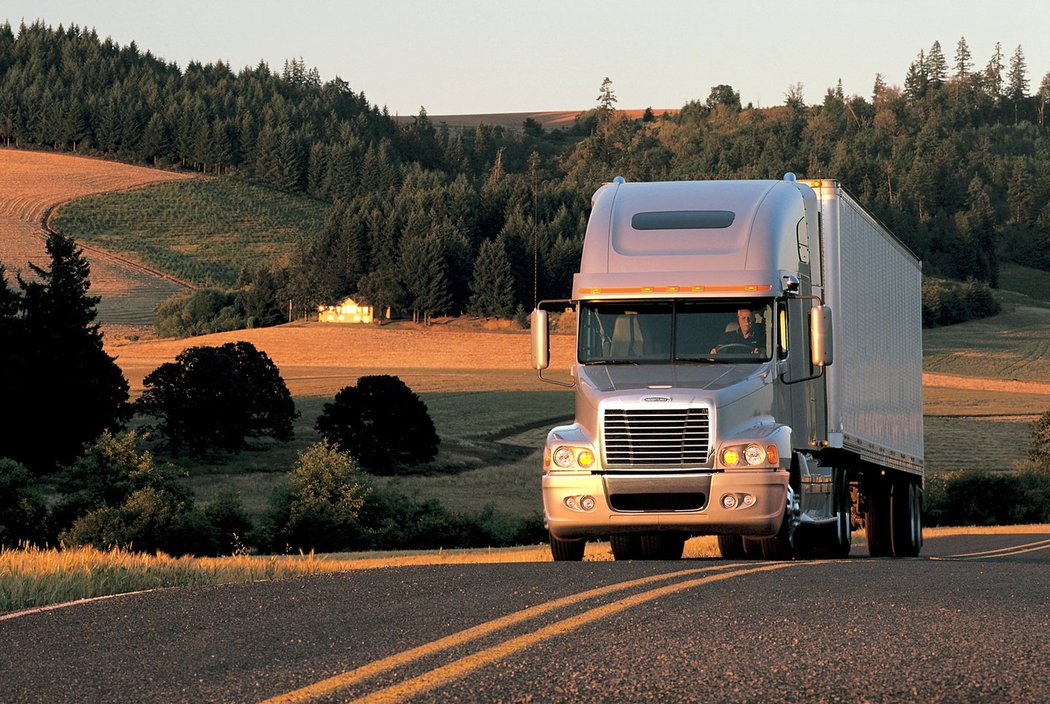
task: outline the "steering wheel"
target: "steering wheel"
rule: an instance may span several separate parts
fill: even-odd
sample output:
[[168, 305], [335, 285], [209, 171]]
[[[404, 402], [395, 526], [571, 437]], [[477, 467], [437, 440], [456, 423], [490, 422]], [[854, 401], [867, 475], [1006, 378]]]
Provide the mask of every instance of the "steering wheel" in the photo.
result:
[[716, 345], [715, 350], [716, 353], [732, 352], [740, 352], [748, 354], [754, 354], [754, 348], [749, 344], [733, 342]]

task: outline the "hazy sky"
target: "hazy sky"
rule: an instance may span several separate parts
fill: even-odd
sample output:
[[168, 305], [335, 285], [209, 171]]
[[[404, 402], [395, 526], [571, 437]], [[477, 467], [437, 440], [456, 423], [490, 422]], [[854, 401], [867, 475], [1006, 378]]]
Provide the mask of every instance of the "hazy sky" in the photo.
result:
[[326, 80], [339, 76], [371, 102], [398, 114], [416, 114], [423, 105], [430, 115], [584, 109], [594, 106], [603, 77], [610, 77], [621, 108], [676, 108], [691, 100], [705, 100], [714, 84], [729, 84], [741, 93], [742, 102], [764, 107], [782, 103], [790, 86], [801, 81], [806, 102], [817, 103], [840, 78], [846, 93], [870, 96], [876, 73], [883, 73], [888, 83], [901, 85], [910, 62], [937, 39], [951, 66], [959, 38], [966, 37], [976, 69], [984, 68], [999, 41], [1008, 62], [1018, 44], [1024, 49], [1032, 93], [1050, 68], [1050, 1], [970, 0], [800, 1], [736, 0], [732, 2], [641, 0], [391, 0], [330, 2], [305, 0], [182, 0], [178, 2], [51, 0], [0, 0], [0, 17], [15, 26], [39, 19], [53, 26], [76, 23], [124, 45], [134, 40], [139, 47], [184, 68], [188, 61], [226, 61], [236, 70], [263, 60], [279, 72], [286, 59], [301, 57]]

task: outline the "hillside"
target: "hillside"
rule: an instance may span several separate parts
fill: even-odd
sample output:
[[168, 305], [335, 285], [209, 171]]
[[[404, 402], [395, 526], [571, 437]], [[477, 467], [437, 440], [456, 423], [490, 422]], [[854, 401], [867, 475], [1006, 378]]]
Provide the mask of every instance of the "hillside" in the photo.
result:
[[[576, 118], [588, 111], [582, 110], [492, 113], [477, 114], [431, 115], [427, 117], [436, 125], [446, 125], [450, 127], [476, 127], [482, 124], [495, 127], [503, 127], [509, 129], [521, 129], [526, 120], [531, 119], [545, 129], [568, 129], [574, 127]], [[646, 109], [626, 109], [618, 111], [630, 120], [640, 120]], [[665, 114], [674, 115], [679, 112], [680, 108], [652, 109], [653, 114], [658, 117]], [[412, 116], [396, 116], [396, 121], [400, 124], [411, 124], [416, 118]]]
[[[43, 232], [49, 215], [61, 205], [77, 198], [102, 192], [125, 191], [161, 181], [177, 181], [192, 178], [183, 174], [91, 158], [49, 153], [23, 151], [0, 148], [0, 218], [0, 259], [11, 274], [27, 271], [27, 262], [46, 264]], [[91, 266], [92, 294], [103, 297], [99, 307], [99, 320], [105, 324], [142, 325], [151, 323], [155, 305], [174, 293], [185, 290], [185, 286], [129, 261], [92, 249], [86, 249], [85, 254]]]

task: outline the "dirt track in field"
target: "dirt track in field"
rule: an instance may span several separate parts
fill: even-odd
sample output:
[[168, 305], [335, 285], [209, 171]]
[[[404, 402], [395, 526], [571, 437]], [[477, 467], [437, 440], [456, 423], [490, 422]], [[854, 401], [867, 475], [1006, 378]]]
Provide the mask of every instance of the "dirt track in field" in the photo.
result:
[[[87, 195], [134, 188], [155, 182], [193, 178], [189, 175], [70, 155], [0, 149], [0, 262], [4, 263], [10, 275], [28, 270], [27, 262], [43, 265], [48, 262], [44, 246], [46, 220], [55, 209], [65, 202]], [[85, 247], [85, 255], [91, 267], [91, 293], [102, 297], [98, 310], [98, 320], [105, 325], [149, 326], [153, 319], [153, 310], [159, 301], [186, 288], [164, 278], [135, 263], [96, 249]]]

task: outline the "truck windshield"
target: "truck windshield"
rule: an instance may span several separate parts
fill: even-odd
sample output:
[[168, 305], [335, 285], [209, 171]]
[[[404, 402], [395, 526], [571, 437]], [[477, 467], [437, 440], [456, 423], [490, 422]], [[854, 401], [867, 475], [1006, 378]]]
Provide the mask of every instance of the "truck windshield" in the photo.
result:
[[770, 360], [774, 343], [772, 305], [770, 300], [746, 301], [697, 301], [671, 300], [648, 302], [585, 302], [580, 305], [578, 356], [580, 362], [588, 364], [700, 362], [733, 363], [756, 363]]

